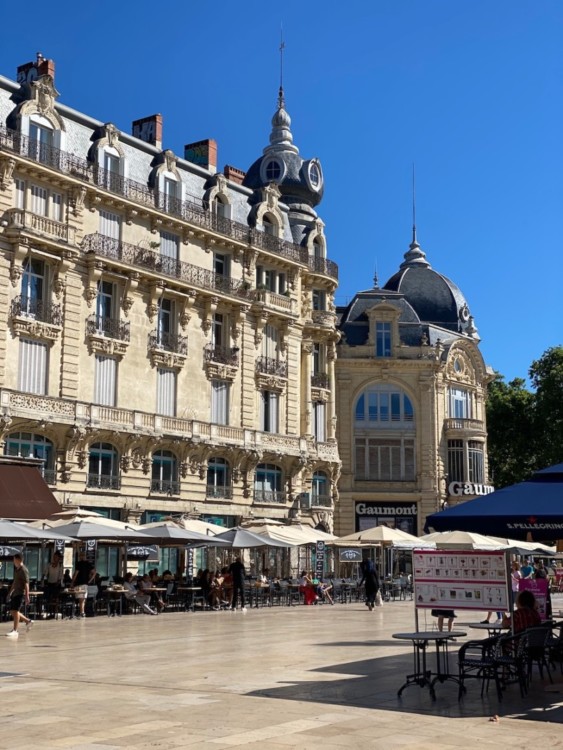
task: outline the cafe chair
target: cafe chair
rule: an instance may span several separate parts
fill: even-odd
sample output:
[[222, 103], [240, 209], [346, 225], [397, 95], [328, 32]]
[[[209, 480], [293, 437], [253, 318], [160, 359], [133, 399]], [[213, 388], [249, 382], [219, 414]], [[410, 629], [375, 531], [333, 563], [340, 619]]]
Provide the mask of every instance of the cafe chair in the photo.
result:
[[528, 641], [528, 681], [532, 679], [533, 663], [537, 664], [541, 679], [543, 679], [543, 669], [546, 669], [550, 682], [553, 682], [550, 667], [550, 650], [549, 643], [552, 637], [552, 626], [544, 625], [526, 629]]
[[495, 649], [493, 660], [494, 665], [498, 678], [503, 686], [516, 682], [519, 684], [521, 696], [525, 697], [528, 687], [528, 638], [527, 631], [513, 635], [504, 635], [499, 637]]
[[475, 640], [464, 643], [458, 652], [458, 677], [459, 681], [458, 700], [460, 700], [466, 691], [465, 680], [469, 678], [481, 680], [481, 698], [489, 685], [491, 678], [495, 683], [498, 699], [502, 700], [502, 693], [500, 680], [494, 658], [499, 637], [495, 636], [481, 640]]

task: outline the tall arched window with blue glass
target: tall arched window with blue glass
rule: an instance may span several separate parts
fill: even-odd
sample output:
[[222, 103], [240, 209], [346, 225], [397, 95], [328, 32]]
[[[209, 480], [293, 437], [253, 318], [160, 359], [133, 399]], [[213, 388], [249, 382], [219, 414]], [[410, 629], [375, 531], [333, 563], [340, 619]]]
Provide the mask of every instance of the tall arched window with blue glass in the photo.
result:
[[400, 387], [389, 384], [375, 384], [367, 387], [358, 397], [355, 404], [354, 419], [355, 475], [357, 481], [376, 481], [399, 482], [414, 481], [416, 473], [415, 448], [415, 415], [413, 405], [409, 397]]

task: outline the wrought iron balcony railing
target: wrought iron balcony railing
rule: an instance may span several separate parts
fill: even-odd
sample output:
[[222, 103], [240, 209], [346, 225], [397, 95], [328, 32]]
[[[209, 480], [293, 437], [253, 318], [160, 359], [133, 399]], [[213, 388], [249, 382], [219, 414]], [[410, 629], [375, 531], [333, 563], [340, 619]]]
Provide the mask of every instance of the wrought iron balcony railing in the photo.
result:
[[225, 486], [207, 485], [206, 492], [206, 497], [209, 498], [230, 500], [233, 496], [233, 488], [230, 486]]
[[24, 295], [18, 295], [12, 300], [11, 307], [11, 315], [14, 317], [24, 317], [47, 323], [51, 325], [62, 326], [62, 313], [60, 305], [54, 304], [38, 299]]
[[91, 488], [115, 490], [120, 490], [121, 486], [121, 480], [120, 476], [114, 475], [106, 475], [89, 473], [87, 476], [87, 487]]
[[183, 281], [192, 286], [213, 291], [220, 291], [234, 296], [247, 297], [248, 291], [241, 279], [234, 279], [171, 257], [161, 255], [160, 253], [96, 233], [85, 236], [82, 247], [85, 253], [96, 254], [132, 266], [139, 267]]
[[278, 360], [274, 358], [263, 356], [259, 356], [256, 361], [256, 371], [260, 373], [287, 378], [287, 362]]
[[237, 367], [239, 363], [239, 348], [226, 347], [222, 346], [216, 346], [212, 344], [207, 344], [204, 348], [204, 358], [206, 362], [212, 362], [229, 365]]
[[274, 503], [285, 504], [287, 500], [287, 493], [283, 491], [265, 490], [254, 490], [254, 502], [261, 503]]
[[41, 144], [17, 131], [0, 126], [0, 149], [7, 150], [61, 172], [94, 185], [101, 189], [124, 197], [132, 201], [157, 210], [243, 243], [251, 244], [295, 262], [306, 265], [312, 272], [338, 279], [338, 266], [328, 259], [309, 256], [306, 248], [252, 228], [245, 224], [220, 216], [204, 207], [202, 201], [193, 196], [188, 199], [179, 199], [154, 190], [147, 185], [107, 170], [86, 159], [45, 144]]
[[96, 314], [93, 314], [86, 319], [86, 331], [87, 335], [92, 336], [98, 335], [126, 342], [130, 341], [130, 322], [114, 318], [101, 317]]
[[311, 507], [323, 507], [328, 508], [332, 507], [332, 499], [330, 495], [321, 495], [313, 493], [312, 492], [310, 500]]
[[57, 474], [55, 469], [42, 469], [42, 475], [44, 479], [47, 484], [52, 486], [56, 485]]
[[311, 383], [312, 387], [324, 389], [329, 389], [330, 385], [329, 378], [328, 374], [324, 373], [316, 373], [311, 376]]
[[163, 494], [171, 496], [176, 495], [180, 495], [180, 482], [172, 480], [158, 480], [152, 479], [150, 487], [150, 492], [156, 494]]
[[187, 337], [167, 332], [161, 332], [156, 330], [149, 333], [149, 349], [154, 350], [159, 350], [172, 352], [186, 357], [188, 353], [188, 341]]

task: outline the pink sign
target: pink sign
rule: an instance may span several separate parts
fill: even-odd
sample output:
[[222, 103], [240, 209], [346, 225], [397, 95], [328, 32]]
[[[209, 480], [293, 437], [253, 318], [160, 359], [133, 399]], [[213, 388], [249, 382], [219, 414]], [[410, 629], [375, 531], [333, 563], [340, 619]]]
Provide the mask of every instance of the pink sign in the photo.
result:
[[547, 579], [542, 578], [538, 579], [519, 579], [519, 591], [528, 590], [532, 592], [536, 600], [538, 611], [543, 622], [547, 619], [547, 605], [548, 583]]

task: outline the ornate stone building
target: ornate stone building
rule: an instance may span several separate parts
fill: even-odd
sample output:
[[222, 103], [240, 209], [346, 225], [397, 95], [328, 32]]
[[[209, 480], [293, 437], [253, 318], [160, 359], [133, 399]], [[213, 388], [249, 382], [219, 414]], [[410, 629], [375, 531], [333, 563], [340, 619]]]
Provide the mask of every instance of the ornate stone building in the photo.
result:
[[18, 67], [17, 82], [0, 77], [0, 415], [2, 453], [44, 458], [44, 475], [59, 500], [102, 511], [116, 517], [153, 519], [172, 513], [190, 512], [231, 525], [246, 516], [301, 517], [331, 529], [340, 462], [335, 437], [334, 368], [337, 333], [333, 297], [337, 282], [337, 266], [327, 258], [324, 226], [314, 209], [323, 196], [323, 177], [320, 162], [301, 158], [294, 143], [281, 89], [268, 147], [246, 173], [229, 166], [217, 172], [217, 147], [212, 139], [186, 145], [183, 159], [162, 146], [162, 118], [158, 115], [134, 121], [131, 135], [58, 103], [53, 62], [38, 56], [37, 61]]
[[450, 503], [488, 492], [485, 408], [486, 387], [492, 376], [478, 348], [479, 338], [464, 295], [453, 282], [432, 269], [413, 232], [413, 240], [398, 271], [381, 289], [376, 278], [372, 289], [358, 293], [347, 307], [338, 310], [341, 334], [336, 371], [338, 428], [337, 435], [342, 464], [336, 532], [343, 535], [382, 523], [421, 535], [425, 517]]

